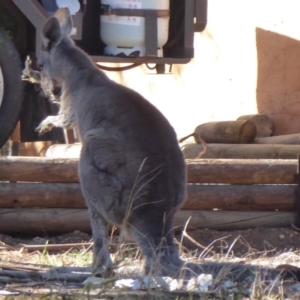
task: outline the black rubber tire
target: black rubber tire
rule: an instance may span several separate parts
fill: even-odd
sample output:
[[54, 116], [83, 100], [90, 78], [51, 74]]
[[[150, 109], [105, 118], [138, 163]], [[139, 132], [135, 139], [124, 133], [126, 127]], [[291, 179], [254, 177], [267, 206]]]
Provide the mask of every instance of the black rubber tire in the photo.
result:
[[3, 28], [0, 27], [0, 66], [3, 77], [4, 87], [4, 92], [2, 101], [0, 105], [0, 148], [4, 145], [11, 135], [18, 121], [21, 110], [23, 98], [23, 85], [21, 77], [22, 73], [22, 69], [21, 60], [19, 54], [16, 49], [14, 45], [6, 33]]

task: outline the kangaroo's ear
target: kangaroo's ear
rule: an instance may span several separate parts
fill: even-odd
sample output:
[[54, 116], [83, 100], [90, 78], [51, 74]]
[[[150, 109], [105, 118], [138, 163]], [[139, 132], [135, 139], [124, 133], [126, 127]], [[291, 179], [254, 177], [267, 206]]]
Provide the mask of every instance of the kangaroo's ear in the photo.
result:
[[67, 36], [70, 36], [72, 29], [72, 18], [70, 12], [68, 8], [59, 8], [54, 15], [55, 19], [56, 17], [62, 29], [63, 34]]
[[42, 42], [45, 47], [49, 50], [60, 42], [62, 38], [62, 30], [60, 26], [59, 21], [54, 17], [52, 17], [48, 19], [42, 30]]

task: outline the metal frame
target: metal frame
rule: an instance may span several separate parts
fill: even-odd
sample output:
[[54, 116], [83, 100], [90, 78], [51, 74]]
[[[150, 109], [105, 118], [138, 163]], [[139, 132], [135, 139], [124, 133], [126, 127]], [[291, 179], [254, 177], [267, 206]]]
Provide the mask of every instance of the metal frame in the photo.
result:
[[26, 0], [28, 1], [20, 0], [12, 0], [15, 4], [21, 11], [26, 17], [34, 26], [36, 29], [36, 47], [37, 55], [42, 44], [41, 41], [41, 29], [45, 23], [48, 17], [49, 17], [47, 13], [40, 3], [36, 0]]
[[[206, 12], [203, 12], [203, 9], [207, 9], [207, 0], [182, 0], [184, 3], [183, 45], [174, 55], [163, 57], [157, 57], [157, 17], [164, 12], [157, 10], [138, 10], [134, 11], [122, 9], [116, 9], [110, 13], [121, 14], [127, 13], [136, 14], [142, 14], [145, 18], [145, 35], [146, 57], [118, 57], [99, 55], [90, 55], [93, 61], [98, 62], [123, 63], [143, 63], [166, 64], [185, 64], [189, 62], [194, 55], [193, 40], [194, 42], [194, 31], [198, 29], [204, 29], [206, 24]], [[49, 16], [48, 14], [41, 4], [36, 0], [12, 0], [15, 4], [36, 29], [36, 55], [39, 56], [39, 49], [41, 49], [41, 29]], [[73, 20], [77, 25], [78, 33], [71, 38], [80, 40], [82, 33], [82, 20], [83, 16], [79, 13]], [[194, 24], [194, 19], [196, 13], [196, 24]]]

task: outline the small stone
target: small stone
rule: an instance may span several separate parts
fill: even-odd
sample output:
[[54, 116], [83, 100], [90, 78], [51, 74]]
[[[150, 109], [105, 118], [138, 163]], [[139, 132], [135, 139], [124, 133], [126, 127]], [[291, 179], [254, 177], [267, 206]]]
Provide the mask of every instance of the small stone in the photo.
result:
[[280, 234], [279, 237], [281, 239], [285, 239], [285, 236], [282, 234]]
[[134, 280], [132, 279], [119, 279], [121, 280], [117, 280], [115, 283], [115, 287], [122, 288], [133, 288], [134, 284]]
[[225, 281], [223, 285], [224, 285], [224, 287], [228, 289], [232, 289], [234, 287], [234, 283], [230, 280], [226, 280], [228, 281]]
[[177, 279], [177, 290], [179, 290], [183, 288], [184, 284], [184, 280], [183, 279], [179, 279], [178, 281]]
[[177, 290], [178, 286], [178, 283], [176, 279], [173, 279], [173, 281], [172, 279], [170, 283], [169, 281], [169, 289], [170, 291], [174, 291]]
[[197, 278], [195, 277], [193, 277], [188, 281], [187, 286], [187, 290], [190, 291], [194, 291], [198, 290], [197, 282]]
[[91, 285], [95, 287], [100, 287], [104, 285], [105, 285], [105, 284], [108, 280], [104, 278], [93, 276], [91, 276], [87, 278], [83, 283], [84, 285], [89, 284], [87, 285]]
[[133, 285], [132, 289], [135, 290], [140, 290], [142, 286], [142, 284], [141, 280], [137, 279], [135, 279]]
[[212, 275], [210, 274], [200, 274], [197, 278], [197, 283], [199, 291], [203, 292], [207, 292], [208, 291], [208, 287], [212, 284]]
[[155, 277], [154, 279], [156, 283], [158, 286], [159, 287], [169, 290], [169, 286], [168, 282], [172, 281], [171, 280], [171, 278], [169, 277]]

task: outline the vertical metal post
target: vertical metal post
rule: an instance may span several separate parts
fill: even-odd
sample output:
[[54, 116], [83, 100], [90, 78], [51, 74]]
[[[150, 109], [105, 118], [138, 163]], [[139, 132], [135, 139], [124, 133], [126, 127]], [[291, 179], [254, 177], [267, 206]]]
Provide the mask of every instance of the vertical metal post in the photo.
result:
[[38, 54], [41, 48], [41, 29], [45, 23], [48, 17], [47, 13], [41, 4], [36, 0], [30, 0], [26, 1], [22, 0], [12, 0], [15, 4], [22, 12], [26, 17], [29, 21], [30, 20], [36, 29], [36, 55], [38, 58]]
[[145, 49], [146, 47], [145, 53], [146, 51], [145, 56], [155, 57], [157, 56], [158, 42], [158, 36], [157, 17], [157, 13], [155, 10], [151, 11], [152, 10], [147, 10], [145, 13]]
[[195, 13], [196, 21], [194, 31], [197, 32], [201, 32], [205, 29], [207, 22], [207, 12], [208, 0], [195, 0]]
[[194, 32], [194, 0], [185, 0], [185, 6], [184, 25], [185, 30], [184, 39], [184, 47], [187, 48], [193, 48]]

